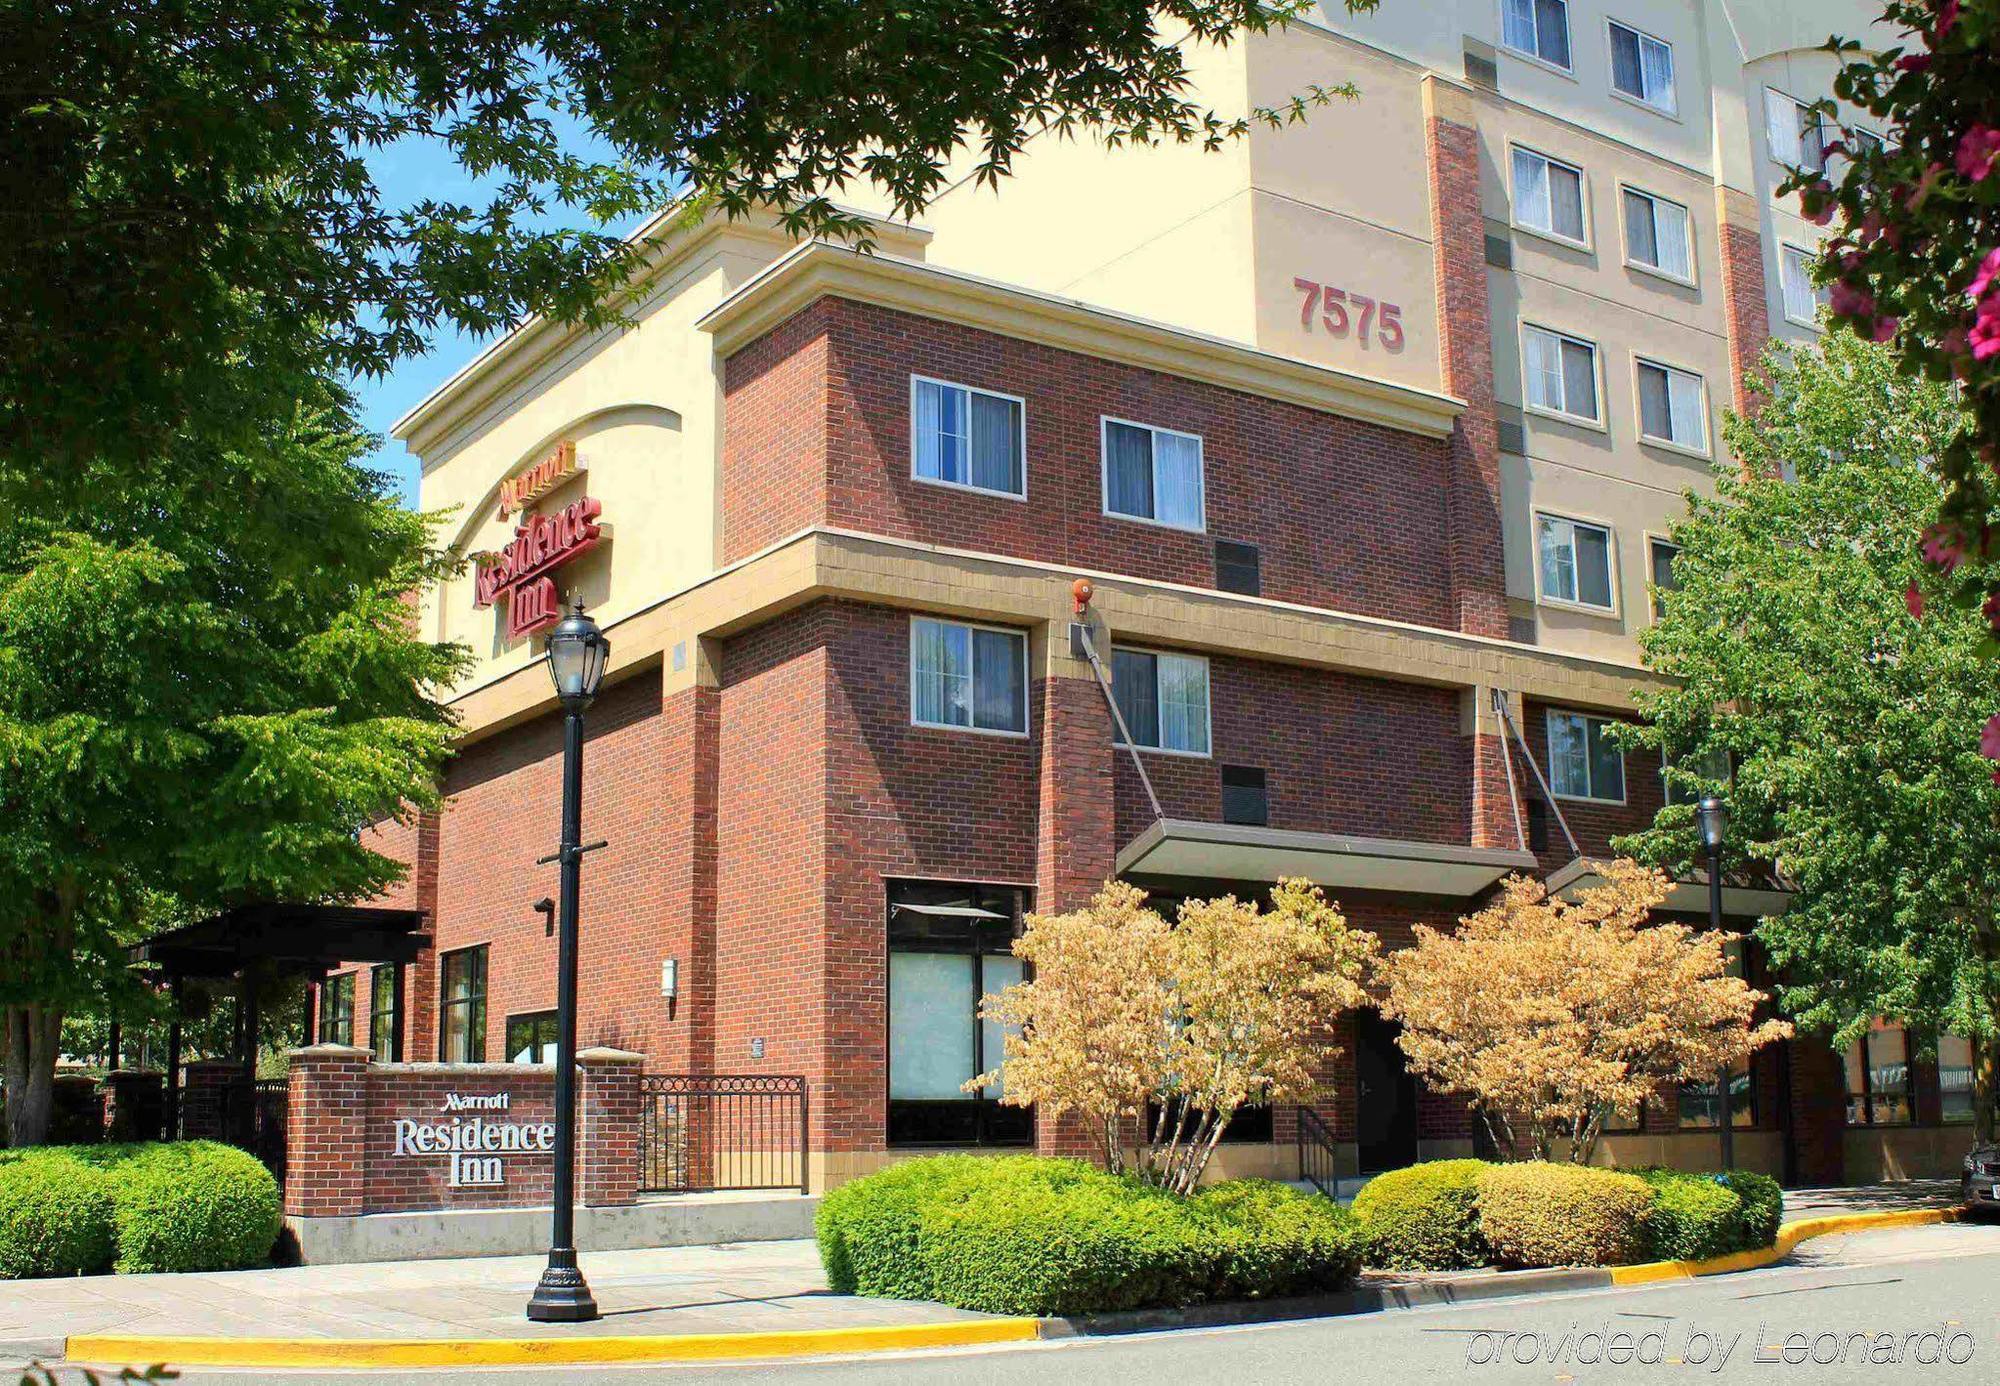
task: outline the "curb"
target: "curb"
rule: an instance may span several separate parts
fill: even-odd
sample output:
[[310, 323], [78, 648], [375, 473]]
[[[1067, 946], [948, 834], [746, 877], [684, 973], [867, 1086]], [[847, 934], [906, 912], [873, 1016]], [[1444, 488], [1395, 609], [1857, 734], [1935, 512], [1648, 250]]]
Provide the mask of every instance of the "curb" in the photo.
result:
[[1059, 1318], [1006, 1317], [947, 1322], [813, 1330], [678, 1335], [513, 1339], [369, 1339], [82, 1335], [67, 1338], [65, 1356], [71, 1362], [253, 1367], [452, 1367], [634, 1363], [797, 1357], [1054, 1340], [1379, 1312], [1531, 1294], [1567, 1293], [1743, 1271], [1777, 1263], [1808, 1239], [1859, 1231], [1960, 1221], [1958, 1208], [1829, 1215], [1783, 1225], [1774, 1246], [1700, 1261], [1666, 1261], [1610, 1268], [1526, 1270], [1457, 1281], [1361, 1287], [1330, 1295]]

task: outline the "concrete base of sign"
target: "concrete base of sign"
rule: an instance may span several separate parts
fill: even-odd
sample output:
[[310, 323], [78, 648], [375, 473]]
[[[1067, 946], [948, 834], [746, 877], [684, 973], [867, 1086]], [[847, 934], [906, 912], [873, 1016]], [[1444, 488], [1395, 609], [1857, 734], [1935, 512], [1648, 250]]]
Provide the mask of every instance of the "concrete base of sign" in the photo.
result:
[[[286, 1217], [286, 1226], [296, 1240], [301, 1263], [336, 1264], [531, 1254], [547, 1249], [550, 1231], [550, 1208], [526, 1208], [416, 1211], [328, 1217]], [[818, 1198], [791, 1193], [757, 1191], [647, 1197], [627, 1206], [576, 1209], [575, 1228], [578, 1249], [591, 1251], [810, 1238]]]

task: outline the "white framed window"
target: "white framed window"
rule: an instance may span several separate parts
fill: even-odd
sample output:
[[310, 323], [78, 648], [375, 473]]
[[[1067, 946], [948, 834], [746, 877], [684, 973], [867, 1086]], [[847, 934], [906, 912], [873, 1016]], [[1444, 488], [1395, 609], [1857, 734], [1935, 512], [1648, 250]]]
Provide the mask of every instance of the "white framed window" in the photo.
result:
[[1542, 600], [1608, 612], [1616, 611], [1611, 530], [1607, 526], [1538, 511], [1536, 518], [1538, 569]]
[[1027, 735], [1027, 639], [1022, 631], [914, 616], [911, 621], [911, 718], [915, 725], [1021, 736]]
[[1767, 139], [1770, 156], [1776, 161], [1789, 167], [1822, 173], [1825, 167], [1824, 128], [1819, 116], [1810, 105], [1774, 89], [1766, 88]]
[[1700, 777], [1703, 781], [1728, 786], [1733, 778], [1732, 758], [1726, 749], [1712, 748], [1698, 755], [1675, 760], [1663, 750], [1661, 763], [1664, 801], [1669, 804], [1697, 802], [1701, 792], [1686, 785], [1667, 773], [1670, 769]]
[[1024, 400], [1017, 397], [914, 375], [911, 379], [912, 475], [919, 480], [1017, 498], [1025, 498]]
[[1531, 408], [1593, 423], [1601, 422], [1597, 376], [1596, 347], [1589, 341], [1532, 325], [1523, 326], [1524, 397]]
[[1613, 720], [1574, 712], [1550, 710], [1547, 715], [1550, 786], [1557, 797], [1623, 804], [1626, 798], [1623, 754], [1606, 735]]
[[1505, 47], [1567, 72], [1572, 68], [1568, 0], [1502, 0], [1502, 42]]
[[1640, 434], [1646, 439], [1704, 455], [1709, 451], [1705, 384], [1700, 374], [1638, 357], [1636, 367]]
[[1209, 755], [1211, 730], [1209, 662], [1203, 657], [1125, 648], [1113, 648], [1113, 687], [1120, 714], [1129, 730], [1132, 743], [1140, 747], [1197, 756]]
[[1524, 147], [1514, 146], [1511, 155], [1514, 223], [1519, 227], [1579, 245], [1588, 244], [1583, 172], [1579, 168]]
[[1651, 598], [1652, 615], [1655, 622], [1660, 618], [1664, 596], [1678, 589], [1679, 583], [1673, 566], [1681, 547], [1663, 538], [1648, 536], [1648, 570], [1652, 589]]
[[1627, 186], [1621, 196], [1623, 211], [1627, 263], [1690, 284], [1694, 279], [1691, 221], [1687, 207], [1682, 204]]
[[1850, 129], [1851, 141], [1856, 152], [1862, 154], [1884, 151], [1887, 147], [1887, 141], [1881, 133], [1864, 127], [1855, 126]]
[[1203, 443], [1201, 436], [1105, 416], [1101, 419], [1104, 513], [1197, 532], [1205, 530], [1205, 481]]
[[1610, 45], [1612, 90], [1663, 113], [1676, 113], [1675, 75], [1672, 45], [1627, 24], [1612, 19], [1608, 22]]
[[1818, 310], [1829, 302], [1829, 291], [1813, 282], [1812, 268], [1818, 257], [1804, 248], [1782, 243], [1779, 251], [1781, 285], [1785, 315], [1788, 320], [1804, 326], [1818, 326]]

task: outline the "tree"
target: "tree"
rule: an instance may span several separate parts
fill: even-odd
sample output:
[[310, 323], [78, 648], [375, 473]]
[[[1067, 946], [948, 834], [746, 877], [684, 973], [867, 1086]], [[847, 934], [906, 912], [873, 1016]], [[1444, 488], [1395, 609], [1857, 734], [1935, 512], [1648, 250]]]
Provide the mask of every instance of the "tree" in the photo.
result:
[[[1987, 618], [1939, 599], [1948, 581], [1913, 551], [1908, 534], [1938, 505], [1945, 485], [1934, 466], [1967, 426], [1950, 386], [1905, 375], [1890, 349], [1838, 333], [1819, 352], [1773, 348], [1764, 361], [1771, 380], [1753, 424], [1732, 417], [1726, 439], [1750, 474], [1718, 466], [1715, 497], [1689, 496], [1689, 515], [1674, 528], [1676, 590], [1664, 595], [1661, 621], [1640, 638], [1646, 662], [1676, 682], [1641, 698], [1647, 724], [1629, 729], [1628, 743], [1666, 756], [1684, 802], [1663, 808], [1650, 829], [1614, 845], [1665, 866], [1695, 858], [1691, 799], [1704, 790], [1728, 793], [1732, 857], [1779, 872], [1796, 892], [1789, 908], [1755, 929], [1782, 974], [1781, 1004], [1801, 1025], [1849, 1042], [1878, 1017], [1965, 1036], [1974, 1046], [1980, 1136], [1992, 1132], [1996, 1035], [2000, 1033], [2000, 791], [1977, 747], [1980, 725], [2000, 699], [2000, 669], [1986, 656]], [[1733, 781], [1705, 777], [1694, 767], [1734, 763]]]
[[1762, 994], [1728, 973], [1724, 947], [1735, 936], [1652, 920], [1670, 890], [1666, 876], [1621, 859], [1603, 867], [1604, 884], [1581, 890], [1572, 902], [1549, 896], [1541, 881], [1511, 876], [1495, 903], [1463, 920], [1454, 934], [1418, 925], [1415, 946], [1389, 954], [1381, 965], [1385, 1014], [1401, 1022], [1400, 1044], [1413, 1071], [1440, 1091], [1460, 1094], [1474, 1105], [1499, 1151], [1513, 1153], [1524, 1136], [1536, 1159], [1547, 1159], [1557, 1139], [1567, 1141], [1572, 1162], [1588, 1163], [1607, 1113], [1636, 1106], [1665, 1086], [1707, 1080], [1790, 1029], [1781, 1022], [1751, 1023]]
[[1295, 880], [1278, 882], [1268, 910], [1232, 897], [1184, 902], [1172, 927], [1132, 885], [1109, 881], [1086, 909], [1059, 915], [1033, 915], [1014, 952], [1032, 967], [1032, 979], [982, 999], [982, 1016], [1007, 1027], [1002, 1067], [968, 1082], [968, 1092], [1004, 1078], [1003, 1103], [1037, 1106], [1050, 1120], [1077, 1111], [1091, 1126], [1107, 1169], [1123, 1173], [1128, 1133], [1137, 1130], [1139, 1176], [1180, 1193], [1193, 1191], [1230, 1120], [1245, 1102], [1302, 1102], [1319, 1090], [1315, 1067], [1334, 1051], [1324, 1038], [1329, 1016], [1362, 1000], [1361, 976], [1376, 947], [1372, 935], [1351, 930], [1315, 885]]
[[0, 1007], [4, 1007], [8, 1142], [34, 1143], [45, 1129], [62, 1017], [69, 1009], [114, 1010], [136, 998], [124, 950], [137, 934], [187, 914], [252, 899], [349, 900], [374, 894], [401, 876], [401, 866], [364, 846], [356, 830], [373, 821], [432, 805], [453, 719], [431, 694], [466, 668], [462, 649], [418, 640], [401, 594], [450, 570], [450, 560], [428, 547], [433, 520], [400, 509], [385, 478], [355, 465], [371, 441], [355, 429], [347, 394], [323, 381], [238, 450], [214, 451], [200, 434], [186, 435], [145, 475], [110, 466], [81, 468], [71, 485], [94, 500], [86, 511], [38, 510], [10, 471], [0, 475], [0, 738]]
[[[87, 458], [150, 466], [185, 427], [260, 427], [263, 375], [321, 368], [374, 373], [423, 347], [439, 323], [484, 333], [538, 312], [586, 324], [612, 321], [650, 247], [607, 234], [607, 223], [660, 210], [681, 193], [690, 212], [775, 207], [794, 232], [853, 234], [858, 223], [831, 199], [849, 185], [871, 185], [900, 212], [921, 211], [961, 147], [977, 146], [977, 176], [996, 181], [1035, 134], [1088, 132], [1106, 141], [1227, 141], [1255, 122], [1294, 119], [1335, 92], [1314, 87], [1276, 108], [1224, 115], [1190, 95], [1190, 53], [1288, 22], [1301, 0], [935, 0], [808, 0], [783, 6], [707, 0], [0, 0], [0, 304], [0, 453], [32, 454], [60, 470]], [[475, 181], [477, 192], [399, 204], [383, 195], [368, 162], [377, 150], [439, 146]], [[595, 160], [564, 147], [573, 124], [601, 136], [615, 155]]]

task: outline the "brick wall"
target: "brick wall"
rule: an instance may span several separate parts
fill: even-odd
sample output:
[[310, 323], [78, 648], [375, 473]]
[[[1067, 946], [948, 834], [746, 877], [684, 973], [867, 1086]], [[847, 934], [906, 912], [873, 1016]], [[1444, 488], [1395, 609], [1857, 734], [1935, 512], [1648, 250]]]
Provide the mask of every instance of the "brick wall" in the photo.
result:
[[1770, 337], [1769, 306], [1762, 236], [1756, 229], [1732, 221], [1728, 201], [1740, 195], [1718, 188], [1722, 289], [1730, 359], [1731, 408], [1740, 413], [1750, 413], [1751, 397], [1744, 378], [1757, 370], [1760, 355]]
[[[1630, 750], [1624, 754], [1625, 800], [1624, 804], [1566, 799], [1557, 801], [1585, 856], [1602, 857], [1612, 855], [1611, 838], [1649, 826], [1663, 803], [1664, 787], [1657, 753]], [[1544, 777], [1550, 777], [1546, 706], [1530, 701], [1522, 714], [1522, 733]], [[1548, 824], [1548, 847], [1538, 854], [1543, 874], [1569, 863], [1572, 854], [1552, 814]], [[1539, 788], [1533, 784], [1533, 773], [1517, 761], [1516, 771], [1529, 798], [1541, 799]]]

